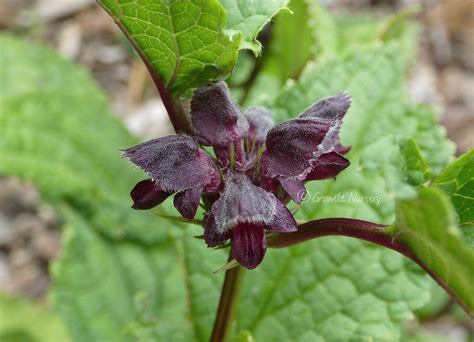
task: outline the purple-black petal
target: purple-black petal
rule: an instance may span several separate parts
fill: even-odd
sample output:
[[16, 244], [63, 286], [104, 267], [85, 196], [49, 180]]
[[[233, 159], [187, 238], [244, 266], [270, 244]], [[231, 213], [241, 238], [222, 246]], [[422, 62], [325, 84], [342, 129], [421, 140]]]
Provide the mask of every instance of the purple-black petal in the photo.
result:
[[294, 202], [299, 203], [301, 203], [304, 199], [306, 195], [306, 190], [303, 181], [297, 179], [283, 178], [278, 178], [280, 182], [281, 185], [288, 195], [292, 198]]
[[311, 171], [311, 160], [315, 158], [318, 154], [322, 154], [328, 152], [339, 142], [338, 137], [339, 124], [324, 120], [306, 119], [293, 119], [285, 122], [276, 126], [268, 132], [266, 143], [266, 150], [263, 157], [266, 158], [266, 170], [262, 170], [270, 177], [298, 177], [302, 180], [306, 174]]
[[253, 184], [246, 174], [235, 172], [228, 175], [226, 181], [224, 191], [221, 196], [211, 207], [211, 213], [214, 218], [216, 228], [220, 233], [231, 229], [238, 224], [242, 222], [249, 222], [257, 224], [267, 224], [271, 222], [276, 211], [276, 196]]
[[222, 231], [218, 230], [214, 217], [208, 212], [204, 220], [204, 239], [208, 247], [214, 247], [218, 246], [222, 244], [231, 237], [231, 230], [226, 230]]
[[283, 233], [297, 231], [297, 224], [292, 214], [284, 204], [277, 200], [276, 213], [274, 216], [273, 221], [265, 228], [267, 229]]
[[232, 232], [231, 243], [233, 257], [239, 262], [239, 264], [248, 269], [255, 269], [262, 261], [266, 251], [266, 241], [264, 231], [264, 227], [261, 225], [244, 222], [235, 226]]
[[346, 94], [338, 94], [338, 95], [326, 98], [319, 101], [306, 110], [298, 119], [288, 121], [276, 126], [268, 132], [266, 143], [266, 150], [264, 154], [266, 161], [266, 168], [261, 170], [268, 178], [294, 178], [304, 181], [308, 174], [312, 172], [314, 162], [322, 155], [335, 151], [341, 153], [346, 153], [350, 149], [341, 145], [339, 138], [339, 131], [343, 118], [351, 104], [350, 97]]
[[313, 165], [313, 169], [306, 178], [307, 181], [314, 180], [320, 180], [324, 179], [333, 178], [337, 176], [341, 172], [350, 165], [349, 160], [344, 157], [336, 152], [331, 152], [321, 156], [315, 161]]
[[267, 108], [263, 107], [253, 107], [244, 112], [244, 114], [249, 124], [249, 131], [248, 136], [252, 142], [254, 140], [259, 144], [264, 142], [266, 138], [268, 132], [274, 125], [274, 121], [271, 112]]
[[183, 217], [189, 219], [193, 219], [196, 214], [198, 208], [202, 193], [203, 188], [199, 187], [195, 187], [197, 188], [192, 188], [176, 194], [174, 198], [174, 206]]
[[140, 144], [128, 149], [123, 150], [123, 156], [127, 158], [133, 163], [149, 174], [160, 188], [166, 191], [180, 191], [192, 188], [205, 186], [211, 183], [216, 183], [220, 176], [209, 155], [202, 151], [193, 139], [187, 136], [175, 135], [156, 139]]
[[160, 204], [170, 196], [172, 192], [162, 190], [153, 180], [149, 179], [138, 182], [132, 190], [130, 194], [133, 201], [132, 209], [143, 210], [150, 209]]
[[342, 119], [351, 105], [351, 99], [349, 95], [345, 93], [341, 93], [334, 96], [327, 97], [317, 102], [307, 109], [304, 113], [299, 116], [302, 118], [317, 118], [334, 120], [335, 119]]
[[246, 135], [248, 131], [248, 123], [246, 119], [232, 102], [226, 83], [221, 81], [217, 83], [199, 88], [194, 92], [191, 104], [191, 120], [197, 137], [202, 145], [219, 146], [226, 146], [240, 139]]

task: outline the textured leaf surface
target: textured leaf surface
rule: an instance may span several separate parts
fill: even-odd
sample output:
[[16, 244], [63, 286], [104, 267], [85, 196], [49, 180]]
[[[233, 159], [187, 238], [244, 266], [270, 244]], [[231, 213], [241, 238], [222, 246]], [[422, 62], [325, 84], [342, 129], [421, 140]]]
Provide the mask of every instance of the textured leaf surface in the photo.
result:
[[[49, 70], [58, 85], [71, 84], [69, 92], [54, 90], [62, 96], [72, 94], [67, 107], [51, 100], [40, 108], [38, 102], [25, 101], [29, 96], [44, 98], [34, 86], [16, 86], [30, 90], [15, 101], [9, 99], [1, 104], [29, 108], [30, 117], [6, 125], [23, 111], [15, 110], [0, 118], [0, 152], [8, 151], [13, 161], [1, 158], [0, 172], [15, 173], [34, 180], [51, 200], [61, 206], [63, 215], [68, 220], [63, 257], [54, 269], [56, 285], [51, 296], [76, 340], [128, 340], [136, 338], [144, 340], [208, 340], [223, 276], [211, 273], [225, 262], [225, 252], [207, 250], [202, 242], [189, 237], [200, 233], [196, 230], [187, 231], [184, 239], [176, 228], [172, 236], [162, 233], [168, 224], [140, 212], [139, 217], [128, 208], [128, 192], [135, 180], [127, 169], [113, 162], [116, 145], [123, 147], [130, 138], [119, 125], [106, 122], [113, 121], [101, 101], [100, 111], [86, 109], [79, 104], [95, 101], [84, 89], [97, 93], [96, 87], [83, 86], [68, 64], [20, 44], [5, 39], [10, 64], [15, 65], [15, 51], [21, 47], [21, 54], [30, 55], [34, 68], [24, 68], [40, 80], [48, 78], [41, 70]], [[328, 341], [353, 337], [357, 340], [396, 340], [399, 336], [399, 324], [427, 300], [427, 283], [419, 268], [392, 252], [347, 238], [324, 238], [282, 251], [271, 250], [260, 268], [246, 275], [235, 331], [249, 331], [258, 340], [303, 340]], [[432, 112], [415, 106], [400, 103], [405, 65], [398, 55], [397, 46], [382, 46], [356, 52], [345, 57], [323, 60], [305, 69], [301, 85], [289, 85], [273, 106], [280, 118], [293, 117], [319, 98], [347, 89], [355, 99], [343, 130], [343, 141], [355, 146], [349, 157], [354, 164], [336, 182], [324, 180], [310, 189], [330, 197], [338, 193], [381, 197], [381, 204], [352, 200], [333, 204], [307, 203], [300, 213], [306, 219], [329, 216], [343, 216], [390, 222], [393, 217], [393, 199], [385, 190], [384, 178], [360, 173], [359, 157], [365, 147], [389, 133], [415, 137], [430, 167], [442, 167], [450, 153], [450, 146], [437, 126]], [[35, 135], [37, 112], [49, 117], [40, 128], [46, 131], [46, 122], [55, 123], [61, 133], [55, 142], [28, 154], [41, 140], [43, 135]], [[28, 159], [23, 154], [56, 161], [55, 168], [46, 163], [43, 169], [28, 170]], [[72, 127], [82, 134], [80, 154], [75, 148], [61, 151], [74, 134]], [[56, 178], [62, 169], [70, 172], [77, 167], [82, 178], [69, 175], [64, 190]], [[104, 120], [99, 127], [108, 127], [118, 135], [111, 139], [93, 124], [88, 125], [90, 120]], [[58, 63], [66, 64], [72, 79], [60, 80]], [[111, 162], [116, 168], [89, 176], [102, 161], [105, 171]], [[84, 162], [95, 156], [96, 146], [103, 146], [104, 152], [98, 160]], [[23, 132], [28, 144], [15, 145], [15, 136]], [[60, 125], [70, 117], [76, 118], [68, 129]], [[94, 137], [102, 140], [90, 144]]]
[[55, 341], [68, 342], [70, 338], [63, 324], [58, 317], [48, 310], [24, 299], [10, 297], [0, 293], [0, 340], [7, 342], [23, 341], [34, 342], [46, 342]]
[[233, 36], [226, 35], [223, 30], [227, 19], [226, 12], [218, 0], [168, 1], [164, 0], [99, 0], [103, 6], [125, 30], [160, 76], [166, 87], [176, 95], [182, 94], [191, 88], [197, 87], [209, 81], [223, 78], [229, 75], [237, 60], [237, 54], [240, 41], [240, 34]]
[[253, 50], [254, 54], [259, 55], [262, 47], [260, 42], [257, 39], [257, 35], [262, 29], [271, 19], [275, 15], [288, 4], [288, 0], [269, 0], [265, 1], [255, 0], [221, 0], [221, 2], [228, 14], [228, 19], [226, 25], [226, 29], [232, 31], [242, 32], [243, 38], [240, 45], [240, 49], [248, 49]]
[[6, 49], [0, 56], [0, 64], [10, 66], [4, 71], [0, 100], [3, 109], [0, 113], [0, 173], [19, 176], [33, 181], [39, 188], [44, 198], [55, 205], [65, 223], [64, 246], [60, 260], [53, 267], [54, 286], [50, 294], [56, 310], [65, 322], [73, 339], [77, 341], [128, 341], [139, 338], [151, 340], [207, 340], [214, 318], [222, 276], [211, 273], [225, 262], [223, 251], [210, 253], [201, 240], [194, 239], [191, 235], [199, 235], [203, 230], [195, 229], [183, 239], [182, 228], [159, 219], [146, 212], [138, 212], [130, 209], [129, 191], [142, 175], [132, 175], [130, 168], [121, 158], [116, 148], [132, 146], [135, 141], [109, 112], [101, 92], [81, 69], [58, 57], [46, 49], [1, 35], [0, 44]]
[[318, 43], [318, 51], [321, 55], [332, 56], [340, 56], [346, 53], [372, 44], [377, 41], [382, 41], [386, 43], [392, 41], [396, 41], [400, 46], [400, 56], [405, 55], [411, 57], [416, 49], [418, 27], [406, 19], [414, 12], [404, 11], [397, 12], [383, 20], [368, 13], [358, 13], [334, 17], [330, 15], [325, 8], [316, 4], [311, 6], [311, 11], [314, 18], [314, 29]]
[[[399, 322], [409, 318], [412, 310], [426, 302], [428, 281], [416, 265], [393, 252], [346, 238], [323, 238], [284, 250], [270, 250], [261, 267], [246, 275], [243, 300], [236, 329], [252, 331], [256, 339], [331, 341], [336, 340], [396, 340], [400, 338]], [[300, 82], [288, 85], [276, 101], [273, 108], [280, 120], [297, 115], [318, 99], [343, 91], [350, 93], [353, 101], [342, 128], [342, 143], [354, 146], [348, 157], [353, 165], [338, 176], [337, 181], [314, 182], [309, 185], [309, 199], [299, 211], [301, 220], [327, 217], [349, 217], [389, 223], [393, 221], [395, 208], [394, 195], [388, 192], [385, 177], [364, 171], [359, 159], [367, 147], [390, 134], [415, 138], [430, 167], [439, 169], [445, 165], [452, 153], [452, 144], [447, 141], [443, 130], [436, 124], [434, 112], [425, 108], [400, 102], [404, 97], [403, 77], [407, 61], [399, 57], [399, 46], [388, 44], [354, 51], [341, 58], [331, 58], [309, 65], [300, 77]], [[424, 172], [410, 157], [407, 169]], [[373, 153], [383, 154], [385, 150], [378, 148]], [[407, 151], [407, 156], [413, 156], [411, 146]], [[249, 306], [257, 307], [254, 313], [248, 310]]]
[[419, 187], [430, 178], [430, 172], [414, 139], [405, 139], [392, 135], [379, 139], [364, 149], [361, 155], [361, 165], [365, 172], [372, 172], [377, 173], [383, 177], [386, 183], [386, 190], [394, 195], [397, 199], [405, 199], [416, 196]]
[[466, 239], [472, 248], [474, 245], [474, 150], [471, 150], [459, 158], [451, 164], [435, 179], [434, 183], [439, 186], [449, 195], [458, 215], [458, 219], [459, 225]]
[[[399, 49], [399, 54], [398, 58], [406, 60], [413, 56], [416, 46], [418, 28], [414, 25], [406, 21], [406, 17], [397, 13], [383, 21], [366, 14], [356, 13], [349, 16], [333, 17], [324, 7], [313, 1], [294, 0], [290, 2], [289, 7], [294, 13], [293, 15], [283, 13], [276, 18], [269, 46], [262, 58], [259, 76], [242, 102], [247, 106], [258, 104], [271, 105], [282, 86], [290, 78], [297, 80], [300, 78], [303, 68], [310, 60], [341, 57], [365, 47], [369, 47], [376, 43], [385, 43], [396, 42]], [[382, 29], [386, 34], [382, 36]], [[392, 29], [395, 24], [397, 29]]]
[[474, 295], [472, 291], [472, 285], [474, 281], [474, 274], [471, 269], [474, 264], [474, 250], [470, 248], [463, 242], [461, 233], [458, 229], [454, 209], [447, 196], [439, 190], [434, 188], [420, 190], [418, 198], [398, 203], [397, 208], [397, 217], [394, 227], [397, 231], [398, 238], [410, 247], [415, 254], [442, 282], [452, 289], [455, 296], [459, 297], [470, 314], [474, 316]]
[[150, 228], [152, 215], [148, 213], [138, 213], [129, 209], [130, 204], [128, 198], [129, 191], [140, 178], [140, 174], [130, 172], [130, 168], [121, 158], [118, 149], [134, 145], [136, 141], [110, 112], [107, 106], [105, 97], [84, 71], [67, 62], [45, 49], [34, 46], [30, 47], [24, 43], [2, 36], [0, 41], [5, 50], [0, 54], [0, 64], [10, 66], [2, 72], [0, 90], [0, 173], [17, 175], [33, 181], [40, 189], [44, 197], [54, 203], [67, 203], [90, 218], [102, 232], [114, 237], [129, 237], [149, 242], [160, 240], [163, 235], [162, 231]]
[[103, 340], [128, 341], [132, 339], [153, 340], [166, 340], [171, 338], [178, 341], [205, 340], [210, 334], [222, 276], [211, 274], [220, 264], [218, 252], [217, 259], [207, 258], [207, 250], [202, 242], [188, 236], [183, 241], [178, 237], [170, 237], [164, 241], [149, 247], [129, 241], [113, 242], [98, 235], [84, 218], [69, 210], [62, 211], [68, 222], [63, 239], [65, 253], [53, 269], [55, 284], [51, 296], [61, 315], [65, 320], [75, 341], [99, 341]]

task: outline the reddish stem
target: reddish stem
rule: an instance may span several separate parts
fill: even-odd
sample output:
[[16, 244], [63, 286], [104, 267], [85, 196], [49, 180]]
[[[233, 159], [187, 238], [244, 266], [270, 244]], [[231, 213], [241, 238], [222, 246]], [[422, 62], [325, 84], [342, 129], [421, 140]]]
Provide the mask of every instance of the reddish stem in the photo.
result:
[[190, 124], [181, 104], [180, 101], [175, 101], [167, 88], [162, 81], [159, 75], [154, 68], [134, 39], [132, 38], [127, 30], [120, 21], [106, 6], [102, 4], [100, 0], [96, 1], [113, 19], [116, 24], [127, 38], [139, 55], [145, 64], [160, 95], [174, 129], [178, 133], [185, 133], [190, 134], [192, 133]]
[[378, 224], [367, 221], [344, 218], [329, 218], [312, 221], [302, 224], [298, 226], [298, 231], [290, 233], [281, 233], [268, 236], [267, 241], [268, 247], [277, 248], [282, 248], [287, 247], [309, 240], [320, 237], [329, 236], [343, 236], [356, 238], [380, 245], [393, 250], [401, 254], [415, 262], [429, 274], [467, 313], [472, 315], [466, 305], [450, 287], [440, 278], [405, 244], [397, 238], [390, 226]]

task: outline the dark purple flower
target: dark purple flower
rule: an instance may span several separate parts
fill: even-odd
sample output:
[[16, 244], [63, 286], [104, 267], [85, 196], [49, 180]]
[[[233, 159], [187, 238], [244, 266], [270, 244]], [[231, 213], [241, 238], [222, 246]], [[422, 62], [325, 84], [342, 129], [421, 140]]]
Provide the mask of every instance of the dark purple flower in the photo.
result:
[[198, 141], [204, 145], [225, 147], [232, 143], [239, 141], [247, 134], [249, 126], [245, 117], [241, 115], [240, 111], [232, 102], [227, 86], [223, 81], [218, 83], [200, 88], [195, 91], [191, 103], [191, 117], [194, 130]]
[[[161, 203], [174, 193], [174, 206], [184, 218], [194, 219], [202, 198], [204, 210], [204, 239], [209, 247], [216, 247], [230, 239], [233, 257], [244, 267], [252, 269], [260, 264], [266, 251], [266, 231], [283, 233], [296, 231], [297, 225], [293, 216], [284, 204], [291, 197], [297, 204], [303, 200], [305, 193], [305, 181], [333, 178], [350, 164], [342, 155], [350, 149], [342, 146], [339, 140], [340, 122], [350, 106], [350, 98], [344, 94], [323, 99], [312, 106], [296, 119], [287, 121], [274, 127], [271, 113], [264, 107], [254, 107], [243, 113], [234, 105], [224, 81], [197, 89], [191, 102], [191, 116], [194, 132], [194, 137], [176, 135], [152, 140], [123, 151], [124, 156], [147, 173], [151, 179], [139, 182], [132, 191], [133, 209], [149, 209]], [[212, 146], [217, 159], [213, 160], [200, 146]]]
[[226, 178], [224, 192], [211, 208], [205, 226], [204, 238], [209, 247], [217, 246], [230, 237], [235, 257], [240, 264], [250, 269], [255, 268], [262, 260], [266, 250], [264, 229], [281, 232], [287, 232], [296, 231], [297, 225], [292, 215], [284, 205], [271, 193], [255, 185], [246, 174], [237, 172], [229, 174]]
[[[266, 140], [266, 149], [263, 156], [262, 172], [266, 178], [278, 180], [281, 185], [294, 201], [301, 202], [304, 197], [304, 182], [315, 179], [332, 178], [349, 165], [348, 161], [338, 153], [347, 153], [348, 148], [341, 146], [339, 138], [339, 132], [342, 120], [350, 105], [350, 99], [345, 93], [331, 97], [326, 98], [314, 104], [296, 119], [290, 120], [276, 126], [268, 132]], [[328, 154], [332, 158], [327, 158]]]
[[220, 183], [220, 175], [210, 156], [201, 149], [191, 137], [175, 135], [152, 140], [124, 150], [123, 155], [147, 173], [152, 179], [155, 186], [151, 186], [150, 180], [139, 182], [132, 192], [133, 206], [139, 209], [147, 209], [162, 202], [163, 193], [184, 192], [177, 195], [179, 199], [175, 200], [175, 207], [186, 217], [190, 218], [194, 217], [202, 192], [216, 192]]
[[249, 124], [248, 140], [250, 144], [256, 143], [260, 144], [265, 142], [268, 131], [274, 126], [274, 121], [271, 112], [267, 108], [263, 107], [253, 107], [246, 110], [243, 114], [246, 118]]

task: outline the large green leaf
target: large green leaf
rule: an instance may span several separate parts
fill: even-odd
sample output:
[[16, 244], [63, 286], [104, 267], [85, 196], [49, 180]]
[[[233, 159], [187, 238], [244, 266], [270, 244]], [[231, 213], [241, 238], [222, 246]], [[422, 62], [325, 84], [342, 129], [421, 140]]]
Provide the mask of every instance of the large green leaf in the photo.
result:
[[[256, 339], [296, 340], [300, 339], [319, 340], [344, 340], [352, 337], [356, 340], [397, 340], [400, 336], [399, 323], [410, 316], [410, 311], [427, 300], [427, 280], [416, 266], [393, 252], [346, 238], [323, 238], [282, 251], [271, 250], [260, 268], [246, 275], [243, 300], [239, 314], [238, 329], [253, 331]], [[389, 223], [394, 219], [395, 197], [386, 190], [386, 180], [381, 174], [365, 171], [360, 164], [360, 156], [368, 146], [389, 134], [419, 139], [421, 151], [432, 168], [441, 168], [448, 160], [452, 152], [452, 144], [447, 141], [441, 128], [437, 126], [433, 112], [424, 108], [403, 103], [404, 94], [403, 81], [406, 62], [400, 58], [398, 45], [380, 45], [346, 54], [345, 58], [330, 58], [308, 66], [301, 76], [299, 83], [290, 84], [276, 100], [274, 108], [279, 119], [294, 117], [319, 98], [347, 90], [353, 99], [353, 104], [345, 120], [342, 130], [342, 143], [354, 146], [349, 156], [352, 165], [333, 181], [315, 182], [309, 186], [309, 196], [315, 198], [344, 198], [328, 204], [311, 202], [305, 203], [300, 211], [300, 218], [308, 220], [325, 217], [349, 217]], [[251, 305], [258, 308], [255, 313], [246, 309]], [[419, 169], [409, 162], [408, 170]], [[372, 152], [383, 154], [383, 148]]]
[[256, 55], [260, 53], [261, 45], [256, 38], [259, 32], [268, 21], [287, 4], [288, 0], [255, 1], [223, 0], [222, 4], [217, 0], [168, 1], [164, 0], [99, 0], [99, 2], [114, 19], [130, 39], [135, 47], [150, 64], [160, 77], [163, 84], [174, 96], [182, 95], [191, 89], [211, 81], [226, 78], [235, 66], [239, 49], [252, 49]]
[[191, 88], [199, 86], [209, 81], [223, 78], [229, 75], [237, 60], [237, 53], [241, 38], [240, 34], [233, 36], [226, 35], [223, 30], [227, 19], [227, 14], [218, 0], [201, 0], [179, 1], [155, 0], [99, 0], [102, 5], [122, 28], [139, 50], [160, 76], [163, 83], [173, 94], [178, 95], [182, 94]]
[[[0, 173], [19, 174], [36, 182], [48, 200], [56, 204], [67, 223], [63, 256], [54, 269], [55, 284], [52, 295], [55, 305], [76, 340], [129, 340], [135, 338], [146, 340], [208, 340], [222, 280], [222, 274], [215, 275], [211, 272], [226, 261], [224, 252], [207, 250], [201, 241], [190, 237], [201, 232], [197, 229], [168, 228], [162, 220], [152, 220], [151, 216], [128, 209], [128, 191], [136, 179], [119, 159], [116, 149], [134, 142], [106, 110], [103, 98], [82, 72], [42, 49], [3, 38], [2, 42], [12, 75], [23, 73], [23, 78], [9, 77], [13, 91], [0, 98], [7, 111], [0, 118]], [[235, 331], [248, 330], [258, 339], [287, 339], [334, 340], [352, 336], [356, 341], [369, 338], [395, 340], [400, 336], [398, 325], [427, 300], [427, 281], [417, 267], [393, 253], [358, 241], [342, 238], [325, 238], [282, 251], [270, 250], [262, 266], [246, 275]], [[400, 102], [405, 64], [398, 56], [397, 46], [382, 46], [355, 52], [343, 58], [328, 59], [309, 66], [302, 75], [302, 85], [289, 85], [273, 106], [281, 119], [296, 115], [318, 98], [347, 89], [355, 100], [343, 129], [343, 141], [355, 145], [350, 157], [354, 164], [336, 181], [321, 182], [310, 189], [327, 195], [355, 192], [365, 195], [380, 195], [383, 205], [348, 202], [341, 205], [305, 205], [300, 218], [308, 219], [327, 216], [348, 216], [388, 222], [393, 216], [393, 199], [384, 189], [384, 178], [360, 173], [358, 160], [365, 146], [388, 134], [416, 137], [428, 165], [442, 167], [450, 151], [431, 111]], [[58, 81], [45, 93], [33, 84], [49, 79]]]
[[221, 0], [221, 2], [228, 14], [228, 19], [225, 27], [232, 32], [242, 32], [243, 38], [240, 47], [242, 49], [249, 49], [253, 51], [255, 55], [260, 55], [262, 47], [261, 44], [257, 39], [257, 35], [262, 29], [271, 19], [275, 15], [288, 4], [288, 0], [269, 0], [265, 1], [255, 0]]
[[410, 247], [410, 249], [424, 266], [432, 272], [433, 276], [441, 283], [451, 290], [452, 295], [462, 302], [469, 313], [474, 316], [474, 295], [471, 287], [474, 282], [474, 274], [472, 270], [474, 263], [474, 250], [468, 247], [462, 239], [461, 233], [458, 228], [454, 209], [448, 197], [437, 188], [422, 188], [417, 198], [399, 202], [397, 206], [397, 217], [393, 227], [396, 231], [397, 239]]
[[404, 11], [395, 14], [383, 20], [364, 13], [354, 13], [349, 16], [332, 16], [324, 7], [313, 1], [299, 0], [292, 0], [288, 6], [295, 14], [282, 13], [278, 16], [272, 29], [271, 39], [265, 53], [259, 62], [260, 66], [259, 75], [247, 90], [240, 102], [247, 106], [258, 104], [271, 105], [282, 86], [289, 80], [293, 79], [298, 80], [305, 65], [314, 58], [318, 60], [335, 57], [341, 57], [356, 50], [378, 43], [384, 43], [397, 42], [399, 53], [398, 58], [405, 60], [413, 56], [417, 40], [417, 26], [407, 21], [407, 17], [410, 12]]
[[171, 339], [179, 341], [206, 340], [210, 333], [217, 303], [222, 275], [215, 275], [211, 272], [222, 264], [219, 252], [210, 257], [202, 241], [194, 239], [188, 235], [184, 240], [179, 236], [170, 235], [166, 240], [151, 246], [145, 246], [132, 241], [113, 242], [97, 234], [85, 218], [66, 208], [61, 210], [68, 223], [63, 238], [64, 252], [60, 261], [52, 268], [55, 282], [51, 297], [59, 312], [66, 322], [75, 341], [128, 341], [137, 339], [146, 340], [167, 340]]
[[474, 161], [474, 150], [470, 150], [447, 167], [440, 175], [435, 178], [434, 184], [439, 186], [449, 195], [458, 215], [458, 221], [461, 229], [466, 239], [471, 246], [474, 247]]
[[52, 270], [54, 282], [50, 297], [60, 316], [65, 322], [75, 341], [127, 341], [137, 338], [192, 340], [206, 340], [212, 326], [222, 275], [215, 275], [211, 272], [222, 265], [225, 259], [222, 251], [210, 252], [200, 240], [194, 239], [191, 235], [200, 235], [201, 229], [194, 230], [183, 238], [184, 228], [153, 216], [150, 212], [138, 212], [130, 209], [129, 190], [141, 176], [133, 174], [130, 167], [120, 156], [117, 147], [126, 147], [136, 142], [109, 112], [102, 91], [93, 84], [85, 72], [44, 48], [8, 37], [0, 36], [0, 43], [5, 49], [0, 56], [0, 64], [10, 66], [5, 70], [0, 99], [0, 174], [15, 175], [35, 182], [44, 198], [55, 205], [64, 223], [63, 249], [61, 257]]
[[131, 188], [142, 177], [137, 173], [131, 173], [129, 167], [121, 158], [118, 149], [134, 145], [136, 141], [110, 112], [104, 95], [85, 72], [47, 50], [36, 46], [30, 47], [25, 43], [3, 36], [0, 40], [4, 50], [0, 55], [0, 64], [9, 66], [3, 70], [0, 92], [0, 173], [17, 175], [35, 182], [39, 187], [44, 197], [53, 203], [68, 203], [77, 210], [85, 214], [96, 224], [96, 228], [112, 237], [129, 237], [147, 242], [160, 241], [163, 237], [163, 230], [151, 229], [153, 217], [150, 213], [139, 213], [129, 210], [128, 194]]

